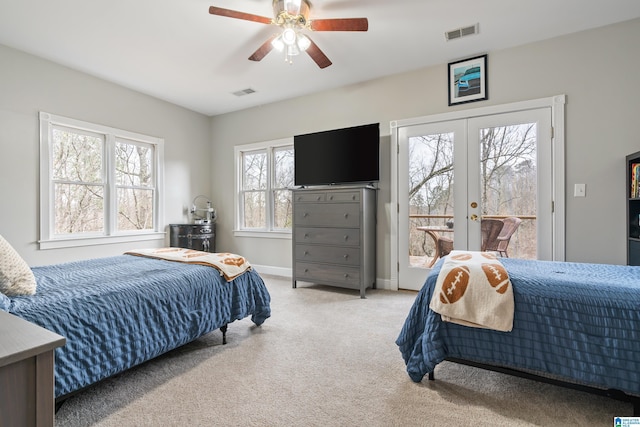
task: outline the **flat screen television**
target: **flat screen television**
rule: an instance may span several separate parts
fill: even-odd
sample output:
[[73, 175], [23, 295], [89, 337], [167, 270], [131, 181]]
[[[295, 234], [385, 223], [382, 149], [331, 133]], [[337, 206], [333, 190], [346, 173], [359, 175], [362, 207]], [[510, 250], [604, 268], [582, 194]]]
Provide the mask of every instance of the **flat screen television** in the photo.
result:
[[357, 183], [372, 183], [379, 180], [379, 154], [380, 138], [379, 123], [365, 125], [294, 136], [294, 181], [296, 186], [305, 186]]

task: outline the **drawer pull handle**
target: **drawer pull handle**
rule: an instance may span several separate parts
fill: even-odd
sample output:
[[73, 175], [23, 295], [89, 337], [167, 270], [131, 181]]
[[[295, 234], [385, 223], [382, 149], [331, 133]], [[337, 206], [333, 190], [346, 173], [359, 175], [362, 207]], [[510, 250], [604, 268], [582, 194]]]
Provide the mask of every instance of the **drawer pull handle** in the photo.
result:
[[348, 218], [349, 214], [347, 213], [345, 213], [344, 216], [345, 219]]
[[329, 200], [333, 200], [334, 196], [332, 194], [329, 198]]
[[308, 273], [309, 271], [306, 267], [304, 270], [305, 273]]
[[304, 218], [308, 217], [309, 214], [305, 212], [304, 214], [303, 212], [303, 216]]
[[347, 235], [345, 235], [344, 238], [345, 241], [347, 241], [349, 236]]
[[349, 256], [350, 255], [346, 254], [344, 255], [343, 256], [343, 257], [345, 260], [349, 258]]
[[305, 233], [304, 235], [304, 239], [307, 239], [309, 237], [308, 233]]
[[308, 251], [304, 251], [303, 255], [306, 256], [310, 253]]
[[321, 196], [317, 196], [317, 199], [315, 200], [320, 201], [321, 200]]
[[344, 278], [349, 278], [349, 274], [347, 273], [345, 273], [344, 276]]

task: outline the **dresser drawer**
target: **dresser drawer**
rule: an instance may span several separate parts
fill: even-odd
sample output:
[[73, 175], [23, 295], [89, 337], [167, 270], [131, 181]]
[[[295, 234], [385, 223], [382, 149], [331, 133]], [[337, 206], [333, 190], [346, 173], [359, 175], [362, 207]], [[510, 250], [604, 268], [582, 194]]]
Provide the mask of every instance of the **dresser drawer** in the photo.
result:
[[360, 205], [356, 203], [309, 203], [307, 204], [299, 204], [295, 206], [295, 210], [294, 223], [298, 226], [318, 226], [341, 227], [360, 227]]
[[358, 267], [336, 266], [332, 266], [317, 264], [298, 262], [295, 269], [296, 279], [305, 281], [316, 281], [319, 283], [326, 283], [330, 282], [357, 289], [360, 285], [360, 270]]
[[320, 202], [325, 201], [326, 197], [326, 192], [308, 192], [298, 192], [294, 193], [294, 201], [302, 203], [313, 202]]
[[313, 245], [296, 245], [295, 252], [296, 262], [301, 261], [307, 262], [330, 263], [356, 266], [360, 264], [360, 252], [359, 248]]
[[296, 243], [326, 244], [348, 246], [360, 246], [360, 229], [341, 229], [325, 228], [299, 227], [295, 229], [296, 237]]
[[330, 192], [326, 194], [326, 202], [360, 202], [360, 191], [349, 191], [347, 192]]

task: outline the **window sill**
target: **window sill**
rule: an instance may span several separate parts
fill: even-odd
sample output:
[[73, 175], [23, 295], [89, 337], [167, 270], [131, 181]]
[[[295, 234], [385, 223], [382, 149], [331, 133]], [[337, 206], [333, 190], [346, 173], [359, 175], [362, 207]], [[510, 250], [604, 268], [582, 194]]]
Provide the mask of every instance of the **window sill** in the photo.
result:
[[79, 237], [63, 238], [48, 240], [40, 240], [39, 243], [40, 250], [57, 249], [64, 248], [88, 246], [107, 244], [112, 244], [156, 240], [165, 240], [165, 232], [151, 232], [149, 233], [132, 234], [124, 235], [106, 236], [84, 237]]
[[290, 231], [274, 231], [242, 230], [234, 230], [234, 236], [237, 237], [267, 238], [280, 239], [291, 239], [292, 235]]

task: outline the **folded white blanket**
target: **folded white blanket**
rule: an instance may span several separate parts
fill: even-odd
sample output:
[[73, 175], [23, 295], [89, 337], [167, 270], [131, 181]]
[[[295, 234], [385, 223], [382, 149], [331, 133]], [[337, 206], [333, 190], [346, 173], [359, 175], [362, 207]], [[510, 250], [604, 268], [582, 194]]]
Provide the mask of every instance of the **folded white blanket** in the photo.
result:
[[501, 262], [492, 253], [472, 251], [464, 251], [454, 250], [446, 257], [437, 279], [434, 291], [430, 303], [430, 308], [441, 315], [443, 320], [468, 326], [492, 329], [503, 331], [511, 331], [513, 326], [514, 302], [512, 285], [505, 269]]
[[133, 255], [179, 262], [209, 266], [217, 269], [227, 281], [231, 281], [252, 267], [245, 258], [239, 255], [230, 253], [213, 253], [173, 247], [167, 248], [144, 249], [128, 251], [125, 254]]

